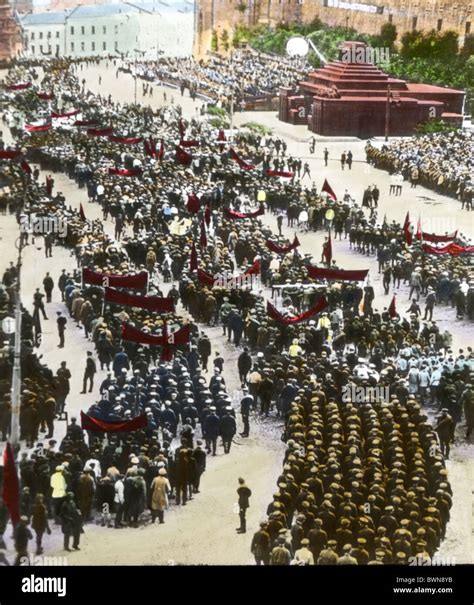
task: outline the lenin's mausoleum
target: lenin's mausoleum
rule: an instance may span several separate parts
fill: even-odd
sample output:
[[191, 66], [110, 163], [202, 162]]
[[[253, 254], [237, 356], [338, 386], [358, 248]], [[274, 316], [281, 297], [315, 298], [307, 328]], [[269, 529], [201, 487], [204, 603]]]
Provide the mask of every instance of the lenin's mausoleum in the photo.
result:
[[[345, 42], [340, 49], [339, 60], [331, 62], [309, 74], [307, 81], [301, 81], [296, 89], [280, 88], [279, 120], [295, 124], [306, 124], [311, 131], [320, 135], [331, 136], [349, 135], [364, 138], [384, 135], [388, 122], [388, 133], [392, 136], [412, 134], [418, 124], [430, 119], [440, 119], [458, 126], [462, 125], [464, 92], [437, 86], [409, 82], [390, 77], [373, 64], [359, 60], [357, 51], [367, 47], [361, 42]], [[351, 57], [351, 61], [343, 60], [347, 56]]]

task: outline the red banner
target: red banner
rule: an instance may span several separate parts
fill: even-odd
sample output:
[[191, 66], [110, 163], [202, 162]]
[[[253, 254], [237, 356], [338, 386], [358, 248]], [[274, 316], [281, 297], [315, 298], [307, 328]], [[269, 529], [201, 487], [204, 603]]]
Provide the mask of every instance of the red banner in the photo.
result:
[[325, 179], [321, 190], [322, 192], [326, 192], [333, 200], [336, 200], [337, 198], [335, 193], [331, 186], [329, 184], [327, 180]]
[[205, 222], [208, 228], [210, 226], [211, 218], [211, 210], [209, 205], [206, 205], [205, 209], [204, 218]]
[[185, 345], [189, 343], [191, 334], [190, 326], [187, 325], [172, 333], [156, 335], [141, 331], [130, 324], [122, 323], [122, 330], [121, 334], [122, 340], [130, 341], [135, 343], [152, 345], [156, 346]]
[[79, 212], [80, 217], [82, 221], [86, 221], [87, 220], [85, 214], [84, 209], [82, 203], [80, 203]]
[[396, 308], [396, 299], [395, 295], [394, 295], [388, 309], [388, 313], [390, 318], [396, 318], [398, 314]]
[[143, 308], [152, 311], [163, 313], [174, 312], [174, 306], [173, 299], [169, 297], [143, 296], [128, 294], [120, 292], [106, 286], [104, 300], [108, 303]]
[[233, 148], [230, 148], [230, 158], [236, 161], [241, 169], [247, 171], [252, 170], [256, 167], [255, 166], [251, 164], [240, 158]]
[[281, 246], [270, 240], [267, 240], [266, 243], [267, 247], [273, 252], [280, 254], [285, 254], [295, 249], [301, 245], [296, 235], [295, 236], [292, 244], [285, 246]]
[[198, 212], [200, 208], [200, 201], [196, 194], [191, 192], [188, 196], [187, 205], [187, 209], [190, 213], [194, 214], [198, 213]]
[[36, 94], [39, 99], [44, 100], [51, 100], [54, 98], [54, 94], [53, 93], [37, 92]]
[[238, 212], [225, 208], [223, 212], [226, 218], [233, 219], [241, 219], [254, 218], [263, 215], [265, 211], [262, 205], [258, 210], [250, 213], [242, 213]]
[[198, 140], [180, 140], [180, 146], [184, 148], [187, 148], [199, 146], [200, 144]]
[[82, 275], [83, 282], [104, 287], [118, 287], [143, 290], [147, 288], [148, 282], [148, 273], [143, 271], [135, 275], [121, 275], [107, 274], [95, 272], [87, 268], [83, 268]]
[[142, 428], [146, 428], [148, 424], [147, 417], [145, 414], [130, 420], [107, 422], [88, 415], [81, 411], [81, 425], [84, 430], [99, 432], [115, 433], [118, 432], [131, 432]]
[[316, 268], [318, 267], [306, 266], [308, 276], [314, 279], [324, 279], [346, 281], [364, 281], [368, 274], [369, 270], [347, 270]]
[[198, 278], [199, 281], [203, 284], [207, 286], [213, 286], [215, 281], [215, 277], [201, 269], [198, 268], [197, 272]]
[[20, 518], [20, 508], [19, 503], [20, 499], [19, 492], [19, 481], [15, 465], [14, 457], [11, 445], [7, 441], [3, 454], [3, 484], [2, 499], [8, 509], [13, 526], [16, 526]]
[[141, 175], [141, 170], [137, 169], [133, 169], [129, 170], [127, 169], [123, 169], [109, 168], [108, 170], [108, 174], [111, 175], [128, 177], [132, 177]]
[[254, 261], [254, 262], [244, 273], [244, 275], [256, 275], [260, 274], [261, 270], [261, 261], [258, 259]]
[[21, 83], [13, 85], [5, 85], [5, 89], [9, 91], [19, 91], [27, 89], [31, 87], [31, 82], [27, 82], [25, 83]]
[[412, 245], [412, 233], [410, 229], [410, 225], [411, 225], [410, 221], [409, 212], [407, 212], [404, 223], [403, 228], [404, 237], [405, 241], [408, 245]]
[[178, 125], [178, 127], [180, 138], [181, 141], [184, 137], [185, 131], [185, 129], [182, 118], [179, 118]]
[[3, 159], [13, 159], [22, 155], [22, 152], [19, 150], [0, 150], [0, 160]]
[[73, 126], [80, 127], [91, 127], [96, 125], [99, 123], [95, 120], [76, 120], [73, 124]]
[[281, 324], [286, 325], [290, 325], [300, 323], [309, 319], [316, 314], [320, 312], [328, 306], [327, 299], [323, 296], [316, 304], [315, 306], [303, 313], [295, 317], [291, 318], [286, 317], [281, 314], [270, 302], [267, 302], [267, 312], [268, 316], [276, 321]]
[[453, 243], [437, 248], [427, 244], [423, 244], [422, 247], [423, 252], [440, 255], [445, 254], [449, 254], [453, 256], [457, 256], [461, 254], [470, 254], [474, 253], [474, 246], [462, 246]]
[[208, 242], [207, 240], [205, 224], [204, 220], [202, 220], [200, 224], [200, 241], [199, 239], [200, 246], [204, 248], [207, 247]]
[[59, 113], [51, 112], [51, 117], [56, 119], [61, 118], [66, 118], [71, 117], [80, 113], [82, 111], [80, 110], [71, 110], [71, 111], [63, 113]]
[[51, 124], [37, 125], [27, 124], [26, 123], [24, 127], [26, 131], [31, 132], [44, 132], [49, 130], [52, 128]]
[[291, 178], [295, 177], [293, 172], [275, 170], [267, 169], [266, 171], [266, 175], [270, 177]]
[[198, 269], [198, 262], [197, 253], [194, 241], [193, 240], [190, 258], [190, 271], [194, 271]]
[[107, 127], [103, 128], [91, 128], [87, 130], [87, 134], [91, 136], [98, 137], [108, 137], [112, 134], [114, 129], [111, 127]]
[[30, 165], [29, 164], [26, 160], [23, 160], [20, 164], [22, 170], [28, 174], [32, 174], [32, 170]]
[[131, 145], [140, 143], [144, 139], [141, 137], [127, 137], [112, 135], [110, 135], [109, 138], [110, 141], [123, 144], [131, 144]]
[[440, 235], [423, 232], [421, 232], [421, 237], [417, 239], [420, 239], [428, 241], [435, 243], [450, 242], [456, 239], [457, 235], [457, 231], [450, 235]]

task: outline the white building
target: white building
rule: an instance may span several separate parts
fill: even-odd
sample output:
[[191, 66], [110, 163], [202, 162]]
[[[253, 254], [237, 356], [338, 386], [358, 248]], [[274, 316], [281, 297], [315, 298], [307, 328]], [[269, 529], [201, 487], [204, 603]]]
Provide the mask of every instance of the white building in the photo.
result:
[[21, 17], [25, 44], [25, 55], [30, 56], [41, 57], [46, 55], [78, 57], [120, 55], [155, 58], [160, 55], [171, 56], [190, 56], [192, 52], [193, 34], [194, 5], [186, 1], [168, 4], [163, 2], [124, 3], [80, 6], [74, 9], [57, 12], [35, 13]]

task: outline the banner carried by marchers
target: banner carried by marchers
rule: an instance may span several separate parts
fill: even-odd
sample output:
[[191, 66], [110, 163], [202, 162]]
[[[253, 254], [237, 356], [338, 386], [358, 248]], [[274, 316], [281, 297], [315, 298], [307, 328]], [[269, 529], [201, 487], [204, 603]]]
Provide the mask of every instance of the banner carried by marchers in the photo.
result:
[[122, 323], [122, 330], [121, 334], [122, 340], [125, 340], [137, 343], [157, 346], [178, 345], [185, 345], [189, 343], [191, 334], [190, 325], [187, 325], [174, 332], [160, 335], [156, 335], [145, 332], [127, 323]]
[[269, 302], [267, 302], [267, 312], [268, 316], [283, 325], [291, 325], [303, 322], [309, 319], [329, 306], [325, 297], [323, 296], [314, 306], [302, 314], [292, 317], [286, 317], [280, 312]]
[[346, 270], [318, 268], [318, 267], [307, 266], [306, 268], [309, 276], [313, 279], [322, 279], [346, 281], [364, 281], [368, 274], [369, 270]]
[[144, 414], [130, 420], [116, 421], [109, 422], [91, 416], [81, 411], [81, 425], [84, 430], [95, 432], [117, 433], [118, 432], [129, 432], [144, 428], [148, 426], [147, 416]]
[[134, 295], [120, 292], [112, 288], [106, 287], [104, 301], [110, 304], [115, 304], [142, 308], [160, 313], [169, 313], [174, 312], [174, 303], [172, 297], [144, 296]]
[[83, 283], [86, 283], [106, 287], [112, 287], [145, 290], [148, 285], [148, 272], [144, 271], [134, 275], [121, 275], [100, 273], [84, 267], [82, 273]]

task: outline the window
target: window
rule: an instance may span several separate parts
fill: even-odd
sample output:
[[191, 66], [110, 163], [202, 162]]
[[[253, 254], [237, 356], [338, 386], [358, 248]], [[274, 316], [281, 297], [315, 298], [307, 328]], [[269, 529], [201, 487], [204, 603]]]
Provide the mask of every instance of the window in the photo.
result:
[[60, 37], [60, 31], [58, 31], [60, 30], [56, 31], [56, 39], [59, 39]]
[[115, 41], [114, 46], [115, 51], [118, 51], [118, 41]]
[[94, 34], [95, 34], [95, 26], [91, 26], [91, 33]]
[[393, 15], [391, 12], [388, 17], [388, 22], [391, 23], [393, 22]]
[[40, 32], [39, 35], [39, 39], [43, 39], [43, 32]]
[[33, 44], [31, 47], [31, 53], [34, 54], [35, 54], [35, 47]]
[[43, 45], [40, 45], [39, 49], [40, 47], [40, 52], [43, 53]]
[[417, 26], [417, 16], [414, 16], [412, 19], [412, 29], [415, 30]]
[[60, 49], [59, 45], [56, 45], [56, 56], [59, 56], [60, 50]]
[[81, 51], [85, 51], [85, 43], [83, 42], [81, 42]]
[[74, 35], [74, 26], [72, 26], [71, 25], [70, 30], [71, 35]]
[[108, 33], [106, 31], [106, 26], [103, 26], [103, 34], [104, 34]]
[[[470, 22], [466, 22], [465, 27], [465, 35], [469, 35], [471, 31], [471, 22], [469, 21]], [[33, 36], [32, 34], [32, 38], [33, 40]]]
[[114, 25], [114, 32], [116, 36], [118, 33], [118, 25]]
[[71, 52], [74, 52], [74, 43], [72, 42], [70, 46], [71, 48]]
[[91, 45], [91, 50], [94, 51], [95, 51], [95, 42], [92, 42]]
[[84, 35], [85, 33], [85, 26], [81, 26], [81, 34]]
[[52, 50], [52, 48], [50, 44], [48, 44], [48, 54], [50, 54]]
[[107, 49], [106, 42], [103, 42], [103, 50], [105, 51]]
[[35, 39], [35, 35], [33, 31], [31, 34], [31, 40], [34, 40]]
[[437, 22], [437, 31], [441, 31], [442, 27], [443, 21], [442, 19], [438, 19]]

